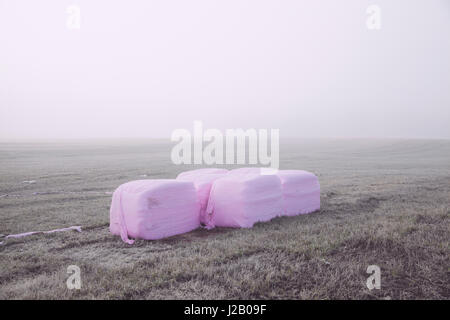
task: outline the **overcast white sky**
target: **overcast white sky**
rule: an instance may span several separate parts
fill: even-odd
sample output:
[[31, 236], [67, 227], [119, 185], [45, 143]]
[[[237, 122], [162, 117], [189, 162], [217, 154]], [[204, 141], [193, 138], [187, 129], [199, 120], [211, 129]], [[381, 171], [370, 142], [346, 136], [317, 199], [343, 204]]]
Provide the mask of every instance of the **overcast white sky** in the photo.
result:
[[[446, 0], [303, 0], [72, 0], [0, 0], [0, 139], [30, 138], [153, 137], [169, 138], [174, 128], [192, 129], [193, 120], [202, 120], [205, 128], [280, 128], [280, 137], [401, 137], [450, 138], [450, 1]], [[381, 30], [371, 31], [366, 26], [366, 9], [373, 3], [381, 8]], [[81, 29], [73, 30], [66, 26], [67, 8], [72, 3], [81, 8]]]

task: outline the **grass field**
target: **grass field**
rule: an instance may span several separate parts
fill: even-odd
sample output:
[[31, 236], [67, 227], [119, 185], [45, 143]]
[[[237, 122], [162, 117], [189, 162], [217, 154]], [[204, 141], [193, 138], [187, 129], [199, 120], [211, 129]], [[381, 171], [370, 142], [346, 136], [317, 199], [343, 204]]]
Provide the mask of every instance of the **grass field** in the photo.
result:
[[[0, 247], [0, 299], [259, 299], [450, 299], [449, 259], [450, 221], [450, 140], [312, 140], [302, 142], [286, 141], [280, 148], [281, 168], [305, 169], [317, 174], [321, 183], [321, 211], [308, 215], [278, 218], [250, 229], [217, 228], [209, 231], [203, 229], [158, 241], [137, 241], [132, 247], [109, 233], [109, 208], [112, 191], [120, 184], [131, 180], [147, 178], [174, 178], [178, 173], [193, 167], [173, 165], [170, 160], [171, 144], [160, 141], [41, 143], [0, 143], [0, 231], [3, 235], [81, 225], [83, 233], [73, 231], [6, 240]], [[69, 291], [66, 286], [68, 265], [78, 265], [81, 269], [82, 289]], [[381, 289], [369, 291], [366, 286], [368, 265], [378, 265], [381, 269]]]

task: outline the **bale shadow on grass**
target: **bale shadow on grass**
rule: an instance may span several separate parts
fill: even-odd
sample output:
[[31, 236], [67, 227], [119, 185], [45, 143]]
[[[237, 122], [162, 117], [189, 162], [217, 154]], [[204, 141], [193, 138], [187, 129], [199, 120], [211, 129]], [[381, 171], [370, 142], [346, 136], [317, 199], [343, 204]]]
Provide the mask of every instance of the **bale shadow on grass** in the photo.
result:
[[205, 228], [201, 227], [190, 232], [178, 235], [173, 236], [155, 241], [164, 244], [176, 245], [182, 242], [191, 242], [222, 234], [226, 234], [231, 232], [237, 229], [231, 228], [227, 228], [217, 227], [209, 230]]

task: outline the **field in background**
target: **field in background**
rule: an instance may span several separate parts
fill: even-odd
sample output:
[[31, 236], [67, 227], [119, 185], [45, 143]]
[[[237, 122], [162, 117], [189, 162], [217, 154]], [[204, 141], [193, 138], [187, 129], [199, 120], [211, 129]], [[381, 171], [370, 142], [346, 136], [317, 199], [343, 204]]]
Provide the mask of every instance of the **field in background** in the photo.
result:
[[[132, 180], [150, 178], [173, 178], [180, 172], [194, 167], [176, 166], [169, 161], [172, 144], [156, 141], [148, 143], [142, 141], [83, 143], [0, 143], [0, 235], [81, 225], [83, 233], [69, 232], [6, 240], [0, 247], [0, 299], [91, 299], [96, 298], [133, 299], [252, 299], [256, 298], [293, 299], [377, 299], [450, 298], [449, 260], [450, 168], [450, 140], [312, 140], [300, 142], [285, 142], [280, 149], [281, 168], [305, 169], [318, 174], [321, 184], [321, 211], [308, 215], [278, 218], [250, 229], [217, 228], [210, 231], [199, 229], [189, 233], [158, 241], [136, 241], [135, 245], [129, 246], [108, 232], [111, 193], [119, 184]], [[68, 265], [77, 265], [81, 268], [82, 290], [68, 290], [66, 285]], [[366, 286], [368, 265], [378, 265], [381, 269], [381, 289], [369, 291]]]

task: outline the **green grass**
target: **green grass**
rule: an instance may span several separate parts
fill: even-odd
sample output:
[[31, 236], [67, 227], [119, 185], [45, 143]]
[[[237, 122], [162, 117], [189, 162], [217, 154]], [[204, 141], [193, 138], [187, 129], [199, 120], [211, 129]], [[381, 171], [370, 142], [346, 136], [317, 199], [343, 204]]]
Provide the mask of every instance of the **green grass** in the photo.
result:
[[[162, 142], [95, 143], [0, 144], [0, 234], [9, 234], [79, 225], [83, 227], [83, 233], [71, 232], [32, 236], [20, 239], [8, 239], [0, 248], [0, 299], [13, 299], [270, 299], [446, 299], [450, 298], [449, 257], [450, 141], [404, 140], [321, 140], [301, 142], [285, 142], [281, 148], [281, 167], [310, 170], [318, 175], [321, 183], [321, 211], [308, 215], [278, 218], [250, 229], [217, 228], [212, 230], [199, 229], [189, 233], [157, 241], [138, 240], [132, 247], [108, 232], [110, 194], [120, 183], [141, 178], [169, 178], [192, 167], [172, 165], [170, 161], [170, 145]], [[373, 264], [381, 267], [381, 289], [369, 291], [366, 286], [366, 268]], [[81, 268], [82, 290], [67, 290], [67, 267], [74, 264]], [[36, 180], [31, 184], [22, 182], [27, 180]]]

